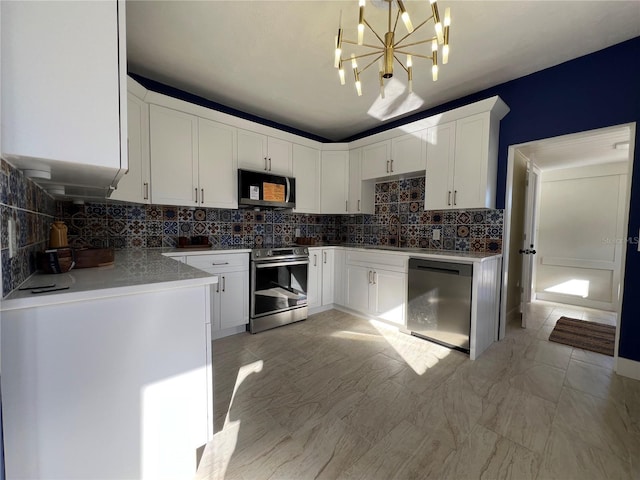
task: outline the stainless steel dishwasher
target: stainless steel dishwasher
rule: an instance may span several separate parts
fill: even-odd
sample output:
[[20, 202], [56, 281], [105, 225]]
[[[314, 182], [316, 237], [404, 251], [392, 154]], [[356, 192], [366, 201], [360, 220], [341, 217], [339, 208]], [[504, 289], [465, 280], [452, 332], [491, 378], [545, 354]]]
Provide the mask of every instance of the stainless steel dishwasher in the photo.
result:
[[437, 261], [415, 258], [409, 258], [407, 328], [411, 334], [459, 350], [469, 353], [470, 342], [472, 265]]

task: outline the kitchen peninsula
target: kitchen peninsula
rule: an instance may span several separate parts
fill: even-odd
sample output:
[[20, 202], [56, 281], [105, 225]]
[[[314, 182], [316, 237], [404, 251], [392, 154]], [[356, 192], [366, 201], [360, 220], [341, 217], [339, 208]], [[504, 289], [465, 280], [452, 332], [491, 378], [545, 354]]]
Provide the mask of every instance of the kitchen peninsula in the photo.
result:
[[5, 437], [13, 440], [5, 445], [7, 478], [190, 478], [196, 471], [196, 450], [213, 437], [210, 308], [210, 285], [218, 282], [217, 277], [166, 257], [153, 250], [125, 250], [116, 252], [115, 266], [71, 271], [60, 275], [35, 274], [23, 286], [54, 284], [70, 288], [36, 295], [29, 290], [17, 290], [2, 301], [2, 320], [3, 402]]

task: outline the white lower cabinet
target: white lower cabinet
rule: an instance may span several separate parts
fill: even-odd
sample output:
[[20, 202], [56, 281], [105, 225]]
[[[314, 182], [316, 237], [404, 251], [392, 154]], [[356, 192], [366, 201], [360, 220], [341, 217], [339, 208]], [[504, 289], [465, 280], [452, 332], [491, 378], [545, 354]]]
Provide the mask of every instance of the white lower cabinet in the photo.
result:
[[407, 260], [405, 256], [377, 254], [366, 252], [347, 252], [345, 272], [346, 293], [345, 306], [353, 310], [399, 325], [405, 325], [405, 318], [407, 287]]
[[[227, 329], [241, 327], [249, 323], [249, 255], [245, 253], [236, 253], [232, 254], [224, 253], [225, 254], [186, 255], [186, 263], [207, 272], [218, 276], [218, 283], [212, 286], [212, 317], [211, 322], [213, 331], [223, 331]], [[221, 336], [214, 333], [214, 337]]]
[[334, 304], [334, 287], [335, 283], [334, 270], [335, 249], [331, 248], [309, 248], [309, 262], [307, 292], [308, 308], [317, 308], [323, 306]]

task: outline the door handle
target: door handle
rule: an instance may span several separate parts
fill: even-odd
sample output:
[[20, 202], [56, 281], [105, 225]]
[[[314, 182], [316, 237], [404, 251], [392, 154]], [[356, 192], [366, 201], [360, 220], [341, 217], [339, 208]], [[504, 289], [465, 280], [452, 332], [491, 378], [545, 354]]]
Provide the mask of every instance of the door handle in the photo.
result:
[[521, 254], [530, 254], [534, 255], [537, 253], [535, 249], [520, 249], [519, 252]]

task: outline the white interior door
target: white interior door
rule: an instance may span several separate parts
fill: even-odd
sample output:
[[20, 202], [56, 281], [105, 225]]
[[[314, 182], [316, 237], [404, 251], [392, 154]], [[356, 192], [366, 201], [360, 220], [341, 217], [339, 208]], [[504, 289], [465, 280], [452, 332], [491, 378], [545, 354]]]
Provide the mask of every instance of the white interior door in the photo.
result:
[[525, 204], [525, 214], [524, 233], [521, 247], [519, 253], [522, 258], [521, 301], [521, 308], [522, 328], [527, 328], [527, 318], [529, 311], [529, 306], [533, 298], [534, 260], [536, 252], [535, 248], [536, 226], [537, 195], [539, 175], [531, 160], [527, 160], [527, 174]]

